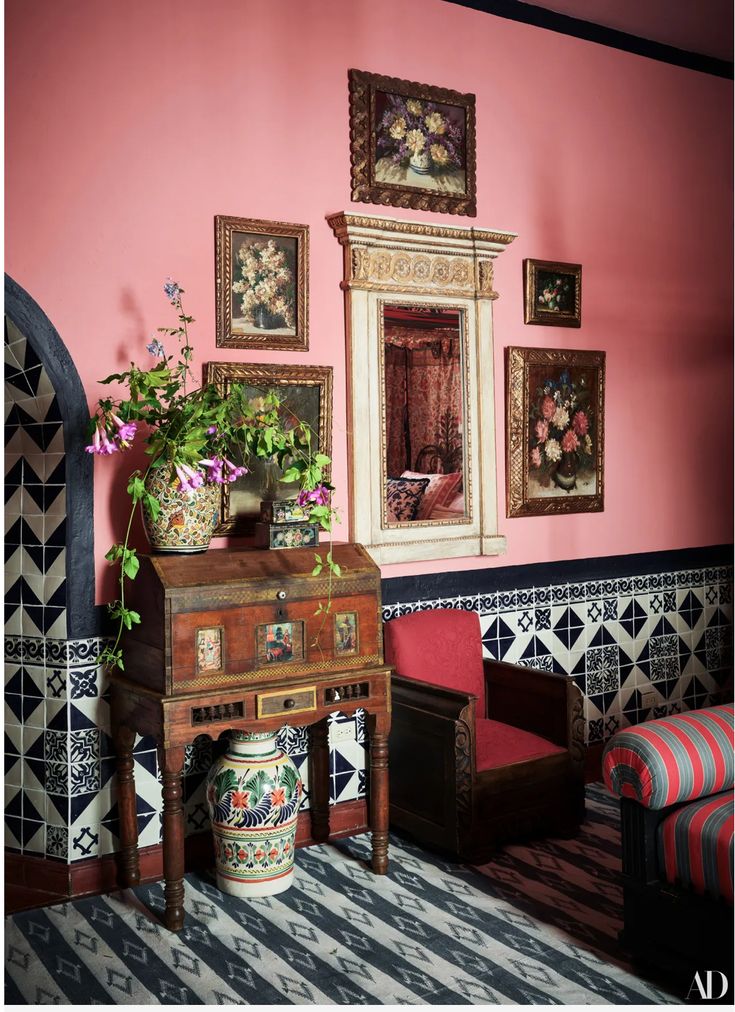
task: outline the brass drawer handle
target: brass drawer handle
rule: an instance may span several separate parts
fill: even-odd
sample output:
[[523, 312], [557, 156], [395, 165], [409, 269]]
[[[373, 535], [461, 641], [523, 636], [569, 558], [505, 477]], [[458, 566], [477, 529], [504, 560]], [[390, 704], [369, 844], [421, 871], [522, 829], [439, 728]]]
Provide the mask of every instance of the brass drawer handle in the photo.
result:
[[291, 698], [286, 698], [283, 702], [284, 709], [292, 709], [296, 704], [295, 699]]

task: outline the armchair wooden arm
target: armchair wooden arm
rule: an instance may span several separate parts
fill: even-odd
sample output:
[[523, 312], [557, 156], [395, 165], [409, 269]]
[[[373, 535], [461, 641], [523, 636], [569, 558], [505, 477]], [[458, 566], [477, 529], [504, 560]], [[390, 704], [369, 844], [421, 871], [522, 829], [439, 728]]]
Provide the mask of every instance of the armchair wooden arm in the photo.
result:
[[[583, 759], [583, 698], [581, 692], [571, 678], [542, 670], [486, 659], [484, 665], [488, 717], [539, 735], [556, 744], [579, 753], [575, 758]], [[579, 748], [574, 748], [575, 743], [579, 743]]]
[[[474, 694], [447, 688], [425, 681], [412, 678], [406, 678], [393, 674], [391, 681], [393, 702], [419, 710], [431, 712], [437, 716], [453, 720], [459, 719], [468, 706], [476, 706], [477, 698]], [[474, 711], [471, 718], [474, 719]]]
[[392, 706], [390, 755], [391, 787], [390, 800], [391, 818], [395, 824], [406, 827], [427, 842], [455, 852], [459, 849], [459, 828], [456, 816], [459, 801], [458, 790], [472, 774], [471, 759], [474, 755], [473, 742], [477, 696], [415, 679], [403, 678], [394, 674], [392, 678]]

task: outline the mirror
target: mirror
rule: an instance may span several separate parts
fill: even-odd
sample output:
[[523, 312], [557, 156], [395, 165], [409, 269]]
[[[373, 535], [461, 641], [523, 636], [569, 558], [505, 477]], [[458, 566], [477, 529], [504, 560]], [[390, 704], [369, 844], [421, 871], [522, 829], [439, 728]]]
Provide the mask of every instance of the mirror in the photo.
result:
[[492, 302], [495, 298], [493, 261], [515, 237], [510, 233], [439, 223], [423, 223], [343, 212], [327, 218], [344, 251], [344, 273], [341, 286], [345, 293], [348, 382], [347, 408], [350, 540], [363, 544], [377, 564], [501, 553], [506, 540], [498, 531]]
[[461, 309], [452, 307], [382, 303], [382, 367], [383, 415], [385, 420], [384, 487], [384, 521], [386, 525], [426, 522], [444, 523], [467, 518], [465, 498], [465, 418], [466, 356], [464, 350], [464, 315]]

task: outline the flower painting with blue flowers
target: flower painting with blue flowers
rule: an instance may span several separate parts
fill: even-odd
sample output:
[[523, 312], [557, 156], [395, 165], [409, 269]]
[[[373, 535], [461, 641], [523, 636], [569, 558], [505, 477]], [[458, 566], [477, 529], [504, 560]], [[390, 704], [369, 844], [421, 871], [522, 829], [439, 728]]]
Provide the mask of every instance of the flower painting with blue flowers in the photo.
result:
[[508, 487], [509, 516], [537, 513], [590, 511], [603, 509], [603, 413], [604, 353], [548, 349], [508, 348], [507, 352], [508, 386]]

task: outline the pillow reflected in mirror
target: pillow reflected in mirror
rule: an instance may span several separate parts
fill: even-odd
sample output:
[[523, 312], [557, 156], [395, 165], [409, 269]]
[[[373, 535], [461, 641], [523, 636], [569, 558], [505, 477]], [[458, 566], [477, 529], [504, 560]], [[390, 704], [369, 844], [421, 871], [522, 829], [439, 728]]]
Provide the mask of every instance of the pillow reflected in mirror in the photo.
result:
[[387, 478], [386, 503], [386, 517], [388, 523], [404, 522], [415, 520], [423, 497], [429, 484], [429, 476], [408, 479], [391, 477]]
[[[428, 486], [420, 502], [414, 520], [438, 519], [437, 508], [447, 507], [450, 502], [457, 497], [457, 493], [461, 488], [463, 475], [461, 471], [444, 474], [428, 474], [404, 470], [401, 475], [401, 479], [428, 479]], [[462, 510], [459, 515], [464, 514], [464, 501], [462, 496]], [[456, 517], [456, 513], [451, 514]], [[443, 514], [441, 518], [445, 518]]]

